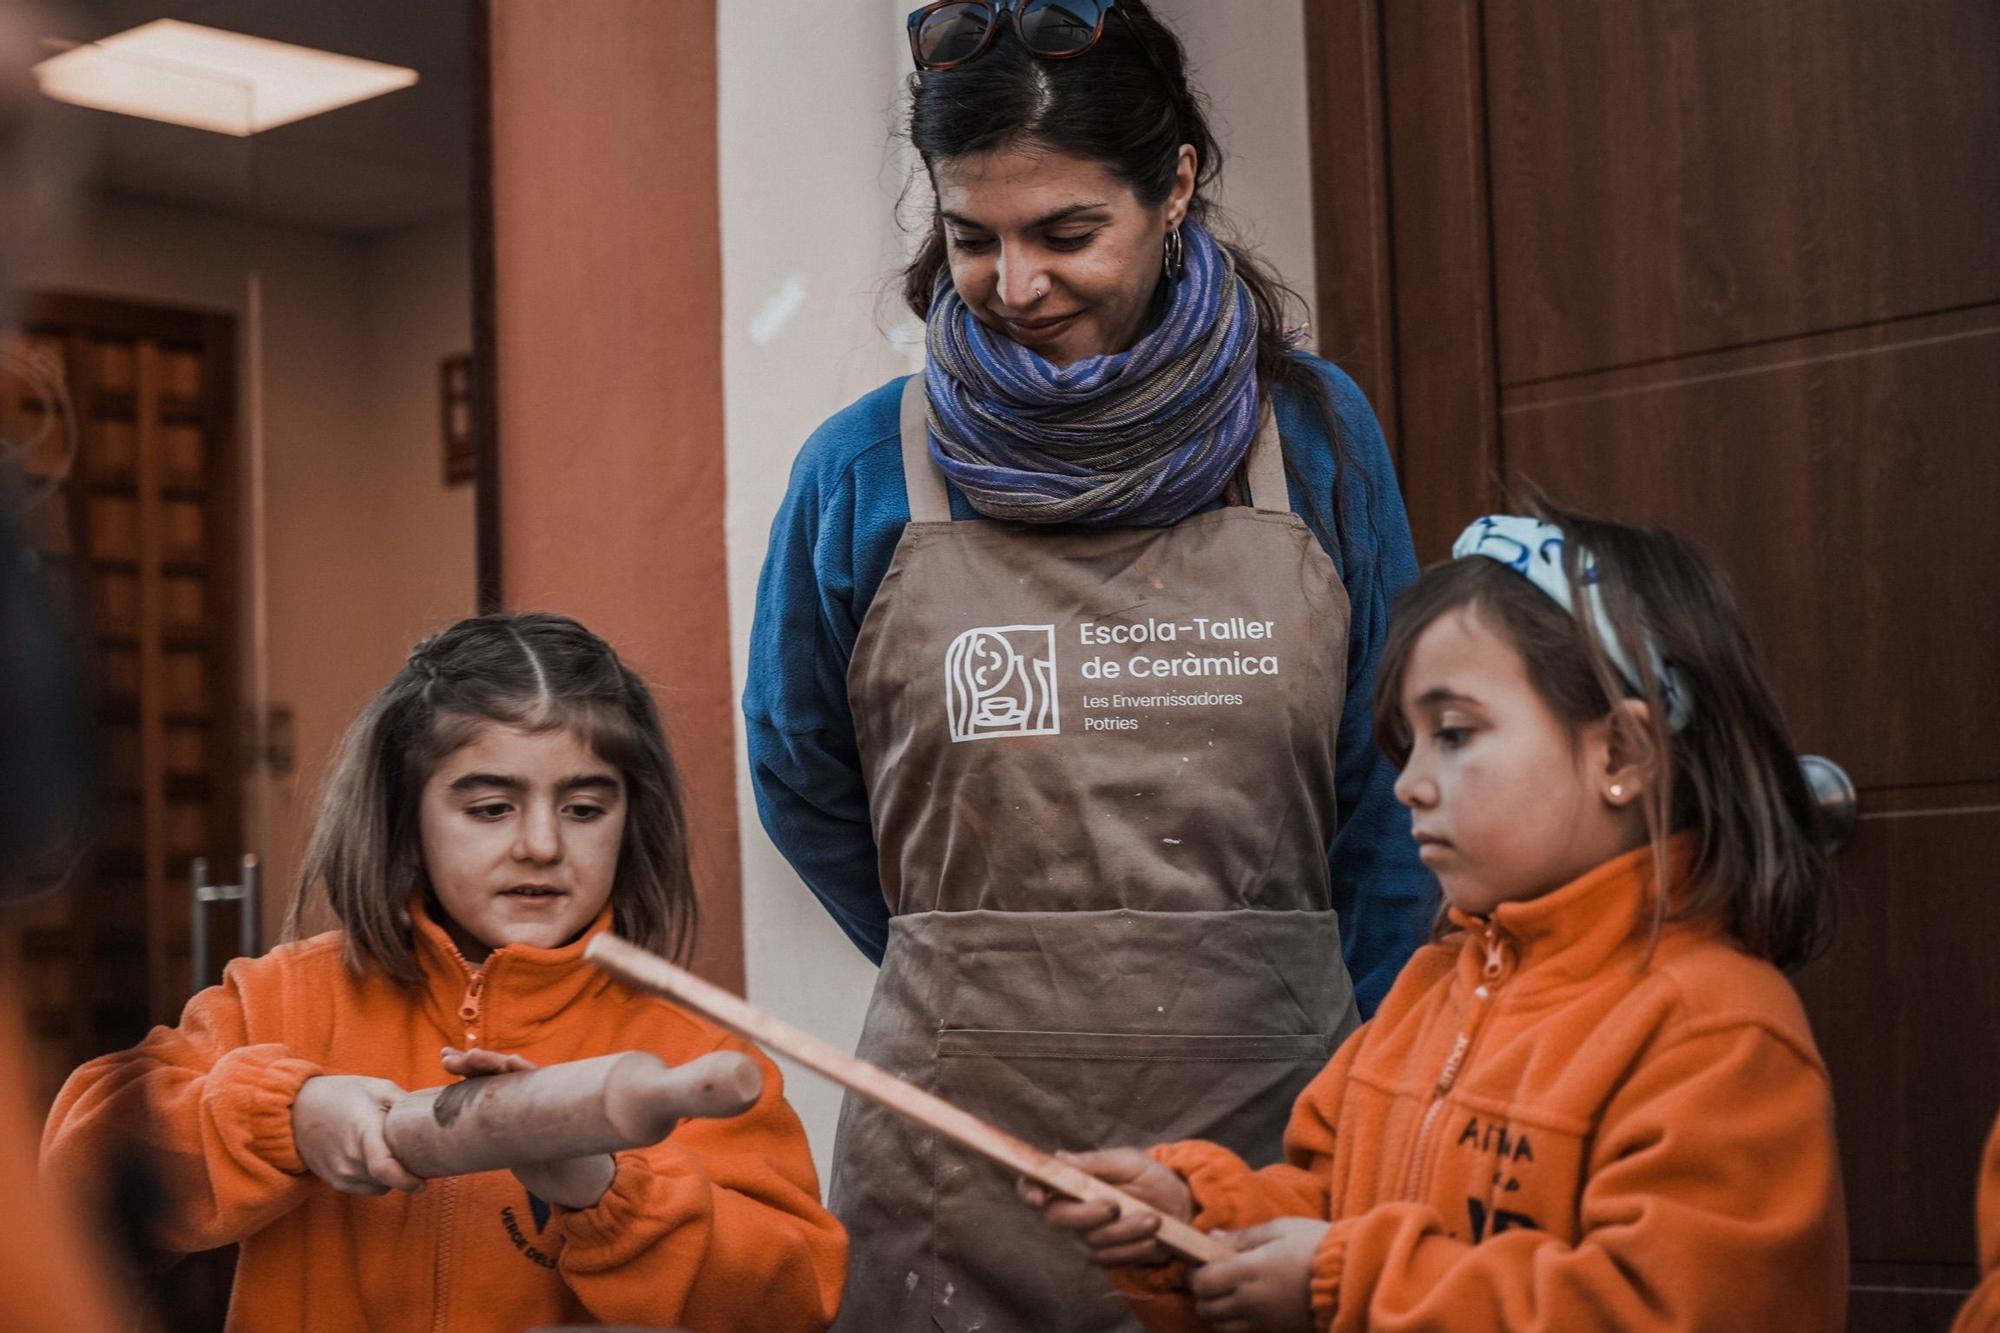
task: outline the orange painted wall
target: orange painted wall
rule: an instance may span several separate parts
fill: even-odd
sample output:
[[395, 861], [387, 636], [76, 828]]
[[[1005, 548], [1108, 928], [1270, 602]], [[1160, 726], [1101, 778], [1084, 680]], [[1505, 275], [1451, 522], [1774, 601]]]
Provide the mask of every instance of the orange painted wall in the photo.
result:
[[703, 914], [697, 968], [738, 991], [744, 983], [726, 556], [721, 255], [718, 184], [715, 0], [490, 0], [501, 571], [506, 605], [570, 613], [610, 640], [654, 685], [687, 788]]

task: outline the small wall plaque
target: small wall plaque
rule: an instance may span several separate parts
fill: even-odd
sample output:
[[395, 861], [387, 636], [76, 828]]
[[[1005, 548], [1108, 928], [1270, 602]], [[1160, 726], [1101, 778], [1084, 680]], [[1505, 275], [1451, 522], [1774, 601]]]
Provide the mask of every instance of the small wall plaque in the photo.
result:
[[448, 485], [470, 482], [475, 477], [476, 460], [473, 441], [472, 358], [469, 353], [444, 358], [440, 363], [441, 417], [443, 440], [444, 481]]

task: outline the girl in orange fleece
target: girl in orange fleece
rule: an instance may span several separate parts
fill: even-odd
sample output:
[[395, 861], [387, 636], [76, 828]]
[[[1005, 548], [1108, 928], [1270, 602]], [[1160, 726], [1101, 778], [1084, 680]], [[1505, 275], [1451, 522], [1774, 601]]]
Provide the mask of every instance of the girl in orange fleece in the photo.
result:
[[1827, 1078], [1799, 1002], [1779, 970], [1801, 964], [1823, 944], [1829, 872], [1816, 840], [1816, 808], [1728, 593], [1706, 560], [1674, 536], [1550, 512], [1546, 519], [1483, 518], [1400, 599], [1380, 665], [1375, 706], [1378, 739], [1403, 767], [1396, 790], [1450, 907], [1434, 942], [1411, 960], [1374, 1018], [1355, 1033], [1295, 1104], [1283, 1162], [1257, 1170], [1212, 1143], [1189, 1142], [1080, 1155], [1085, 1167], [1204, 1230], [1232, 1232], [1239, 1254], [1193, 1270], [1164, 1262], [1149, 1220], [1022, 1190], [1054, 1225], [1078, 1231], [1153, 1328], [1397, 1330], [1839, 1329], [1846, 1303], [1844, 1219]]
[[[80, 1184], [115, 1137], [137, 1138], [162, 1167], [172, 1193], [160, 1244], [179, 1253], [241, 1243], [229, 1328], [496, 1330], [591, 1322], [684, 1326], [693, 1330], [821, 1330], [832, 1321], [843, 1283], [846, 1238], [821, 1203], [805, 1137], [770, 1061], [708, 1023], [612, 980], [581, 957], [589, 937], [609, 927], [664, 953], [685, 950], [695, 911], [677, 777], [647, 688], [599, 638], [563, 616], [522, 615], [470, 618], [427, 641], [350, 730], [335, 760], [290, 923], [295, 942], [229, 966], [223, 983], [191, 999], [181, 1025], [77, 1070], [58, 1097], [44, 1139], [45, 1171]], [[406, 1087], [641, 1048], [677, 1064], [718, 1049], [749, 1050], [765, 1077], [760, 1101], [737, 1119], [686, 1121], [655, 1148], [421, 1183], [384, 1144], [384, 1110]], [[342, 929], [298, 941], [300, 902], [321, 894]]]
[[2000, 1120], [1996, 1120], [1984, 1151], [1977, 1194], [1977, 1232], [1982, 1279], [1953, 1323], [1953, 1333], [2000, 1333]]

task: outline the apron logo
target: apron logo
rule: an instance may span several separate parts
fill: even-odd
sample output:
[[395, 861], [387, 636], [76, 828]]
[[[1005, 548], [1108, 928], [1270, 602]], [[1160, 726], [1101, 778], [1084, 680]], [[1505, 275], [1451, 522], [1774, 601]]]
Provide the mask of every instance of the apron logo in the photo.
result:
[[1054, 625], [978, 627], [961, 633], [951, 642], [945, 657], [946, 703], [952, 742], [1007, 736], [1028, 736], [1061, 734], [1056, 682]]

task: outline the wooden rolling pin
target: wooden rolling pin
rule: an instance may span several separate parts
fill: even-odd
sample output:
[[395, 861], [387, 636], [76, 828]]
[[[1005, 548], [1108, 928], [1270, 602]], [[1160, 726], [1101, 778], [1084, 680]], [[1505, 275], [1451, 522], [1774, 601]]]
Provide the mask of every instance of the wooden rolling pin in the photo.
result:
[[732, 1117], [750, 1108], [761, 1094], [762, 1076], [752, 1059], [739, 1052], [715, 1052], [674, 1068], [647, 1052], [631, 1051], [525, 1071], [475, 1077], [406, 1095], [388, 1109], [384, 1134], [391, 1152], [414, 1176], [432, 1178], [546, 1163], [652, 1145], [664, 1139], [681, 1117]]
[[1227, 1258], [1236, 1252], [1232, 1247], [1083, 1171], [872, 1065], [757, 1009], [737, 997], [607, 932], [594, 937], [585, 954], [590, 960], [630, 984], [665, 995], [773, 1052], [786, 1056], [845, 1087], [1066, 1198], [1113, 1203], [1121, 1215], [1150, 1214], [1161, 1219], [1156, 1239], [1168, 1250], [1195, 1264]]

